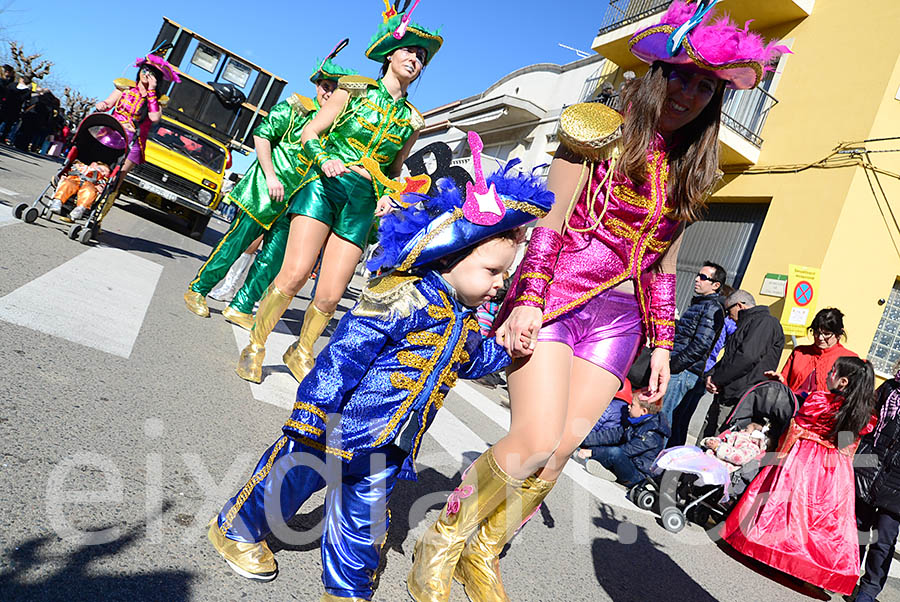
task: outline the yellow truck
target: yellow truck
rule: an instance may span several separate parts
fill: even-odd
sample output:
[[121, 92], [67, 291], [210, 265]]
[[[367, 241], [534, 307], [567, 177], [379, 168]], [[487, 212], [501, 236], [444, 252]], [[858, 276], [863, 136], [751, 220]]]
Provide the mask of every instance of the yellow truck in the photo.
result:
[[180, 72], [181, 83], [160, 82], [157, 93], [166, 98], [162, 120], [150, 129], [143, 163], [126, 175], [119, 194], [187, 219], [191, 238], [201, 238], [210, 218], [222, 199], [221, 191], [226, 169], [230, 168], [232, 151], [248, 154], [253, 151], [252, 131], [279, 98], [288, 82], [210, 40], [163, 16], [163, 24], [152, 47]]
[[191, 238], [200, 239], [221, 199], [221, 191], [226, 168], [229, 163], [229, 149], [222, 142], [168, 116], [164, 115], [159, 123], [153, 125], [149, 133], [145, 150], [145, 162], [126, 175], [119, 194], [145, 203], [168, 213], [178, 215], [187, 220]]

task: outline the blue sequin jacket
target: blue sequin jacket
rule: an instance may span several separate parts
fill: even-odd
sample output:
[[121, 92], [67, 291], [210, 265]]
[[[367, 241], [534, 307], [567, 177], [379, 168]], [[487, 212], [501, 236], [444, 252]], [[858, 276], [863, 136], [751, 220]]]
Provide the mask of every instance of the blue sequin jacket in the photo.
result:
[[325, 349], [318, 356], [314, 368], [300, 384], [291, 417], [283, 427], [285, 433], [304, 444], [349, 461], [357, 455], [391, 444], [397, 445], [408, 453], [399, 477], [416, 480], [415, 459], [423, 436], [458, 378], [474, 379], [499, 370], [510, 362], [509, 354], [492, 338], [483, 338], [474, 311], [456, 301], [451, 287], [434, 271], [420, 276], [396, 273], [370, 281], [356, 306], [343, 317]]

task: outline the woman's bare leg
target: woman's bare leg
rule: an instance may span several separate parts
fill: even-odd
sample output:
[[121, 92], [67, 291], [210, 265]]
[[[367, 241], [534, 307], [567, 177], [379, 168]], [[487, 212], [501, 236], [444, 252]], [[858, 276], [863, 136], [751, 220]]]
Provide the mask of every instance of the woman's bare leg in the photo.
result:
[[546, 481], [554, 481], [558, 478], [571, 455], [580, 445], [604, 412], [621, 384], [618, 378], [608, 371], [580, 358], [573, 359], [565, 424], [559, 444], [552, 456], [541, 470], [538, 476]]
[[[318, 274], [315, 297], [312, 303], [323, 313], [333, 313], [336, 309], [347, 288], [362, 254], [362, 249], [350, 242], [332, 233], [327, 239], [321, 265]], [[316, 256], [311, 261], [315, 262]]]
[[318, 256], [320, 250], [329, 234], [330, 226], [315, 219], [300, 215], [295, 215], [291, 220], [289, 236], [281, 269], [275, 279], [274, 284], [282, 293], [292, 297], [297, 294], [306, 282]]
[[538, 342], [533, 354], [525, 360], [518, 360], [513, 363], [508, 378], [511, 409], [510, 432], [493, 446], [493, 454], [500, 468], [515, 479], [525, 479], [545, 464], [559, 444], [563, 433], [567, 411], [573, 356], [571, 348], [560, 342]]

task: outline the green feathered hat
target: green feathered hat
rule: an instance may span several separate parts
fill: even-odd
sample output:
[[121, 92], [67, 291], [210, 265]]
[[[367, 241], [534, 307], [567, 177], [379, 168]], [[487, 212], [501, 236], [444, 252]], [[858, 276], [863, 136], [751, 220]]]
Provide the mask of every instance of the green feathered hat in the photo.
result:
[[315, 84], [318, 81], [323, 79], [337, 82], [341, 77], [349, 75], [358, 75], [357, 71], [353, 69], [341, 67], [328, 58], [323, 62], [317, 60], [317, 69], [311, 74], [310, 81]]
[[441, 47], [443, 40], [438, 31], [431, 31], [419, 24], [410, 21], [406, 22], [406, 30], [398, 40], [394, 34], [401, 28], [402, 16], [397, 14], [381, 24], [366, 52], [367, 57], [379, 63], [383, 63], [388, 55], [399, 48], [414, 46], [425, 48], [427, 65]]

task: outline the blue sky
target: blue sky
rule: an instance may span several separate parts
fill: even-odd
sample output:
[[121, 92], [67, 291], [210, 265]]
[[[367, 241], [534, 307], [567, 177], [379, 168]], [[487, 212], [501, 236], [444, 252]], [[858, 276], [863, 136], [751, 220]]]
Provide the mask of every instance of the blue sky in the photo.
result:
[[[344, 36], [352, 41], [339, 56], [338, 63], [375, 77], [379, 66], [363, 55], [381, 19], [382, 0], [331, 0], [318, 5], [308, 1], [280, 2], [196, 1], [190, 0], [129, 3], [104, 3], [51, 0], [0, 0], [0, 38], [21, 41], [28, 53], [40, 52], [55, 63], [52, 75], [58, 83], [67, 84], [88, 95], [104, 99], [111, 91], [113, 78], [133, 74], [132, 61], [149, 50], [165, 16], [231, 50], [288, 81], [285, 92], [313, 93], [308, 78], [318, 57], [325, 55]], [[588, 51], [607, 5], [605, 0], [565, 0], [561, 2], [541, 2], [534, 0], [422, 0], [412, 17], [430, 28], [440, 27], [445, 44], [410, 93], [411, 101], [423, 111], [481, 91], [514, 69], [538, 62], [567, 63], [577, 58], [573, 52], [559, 47], [558, 42]]]

